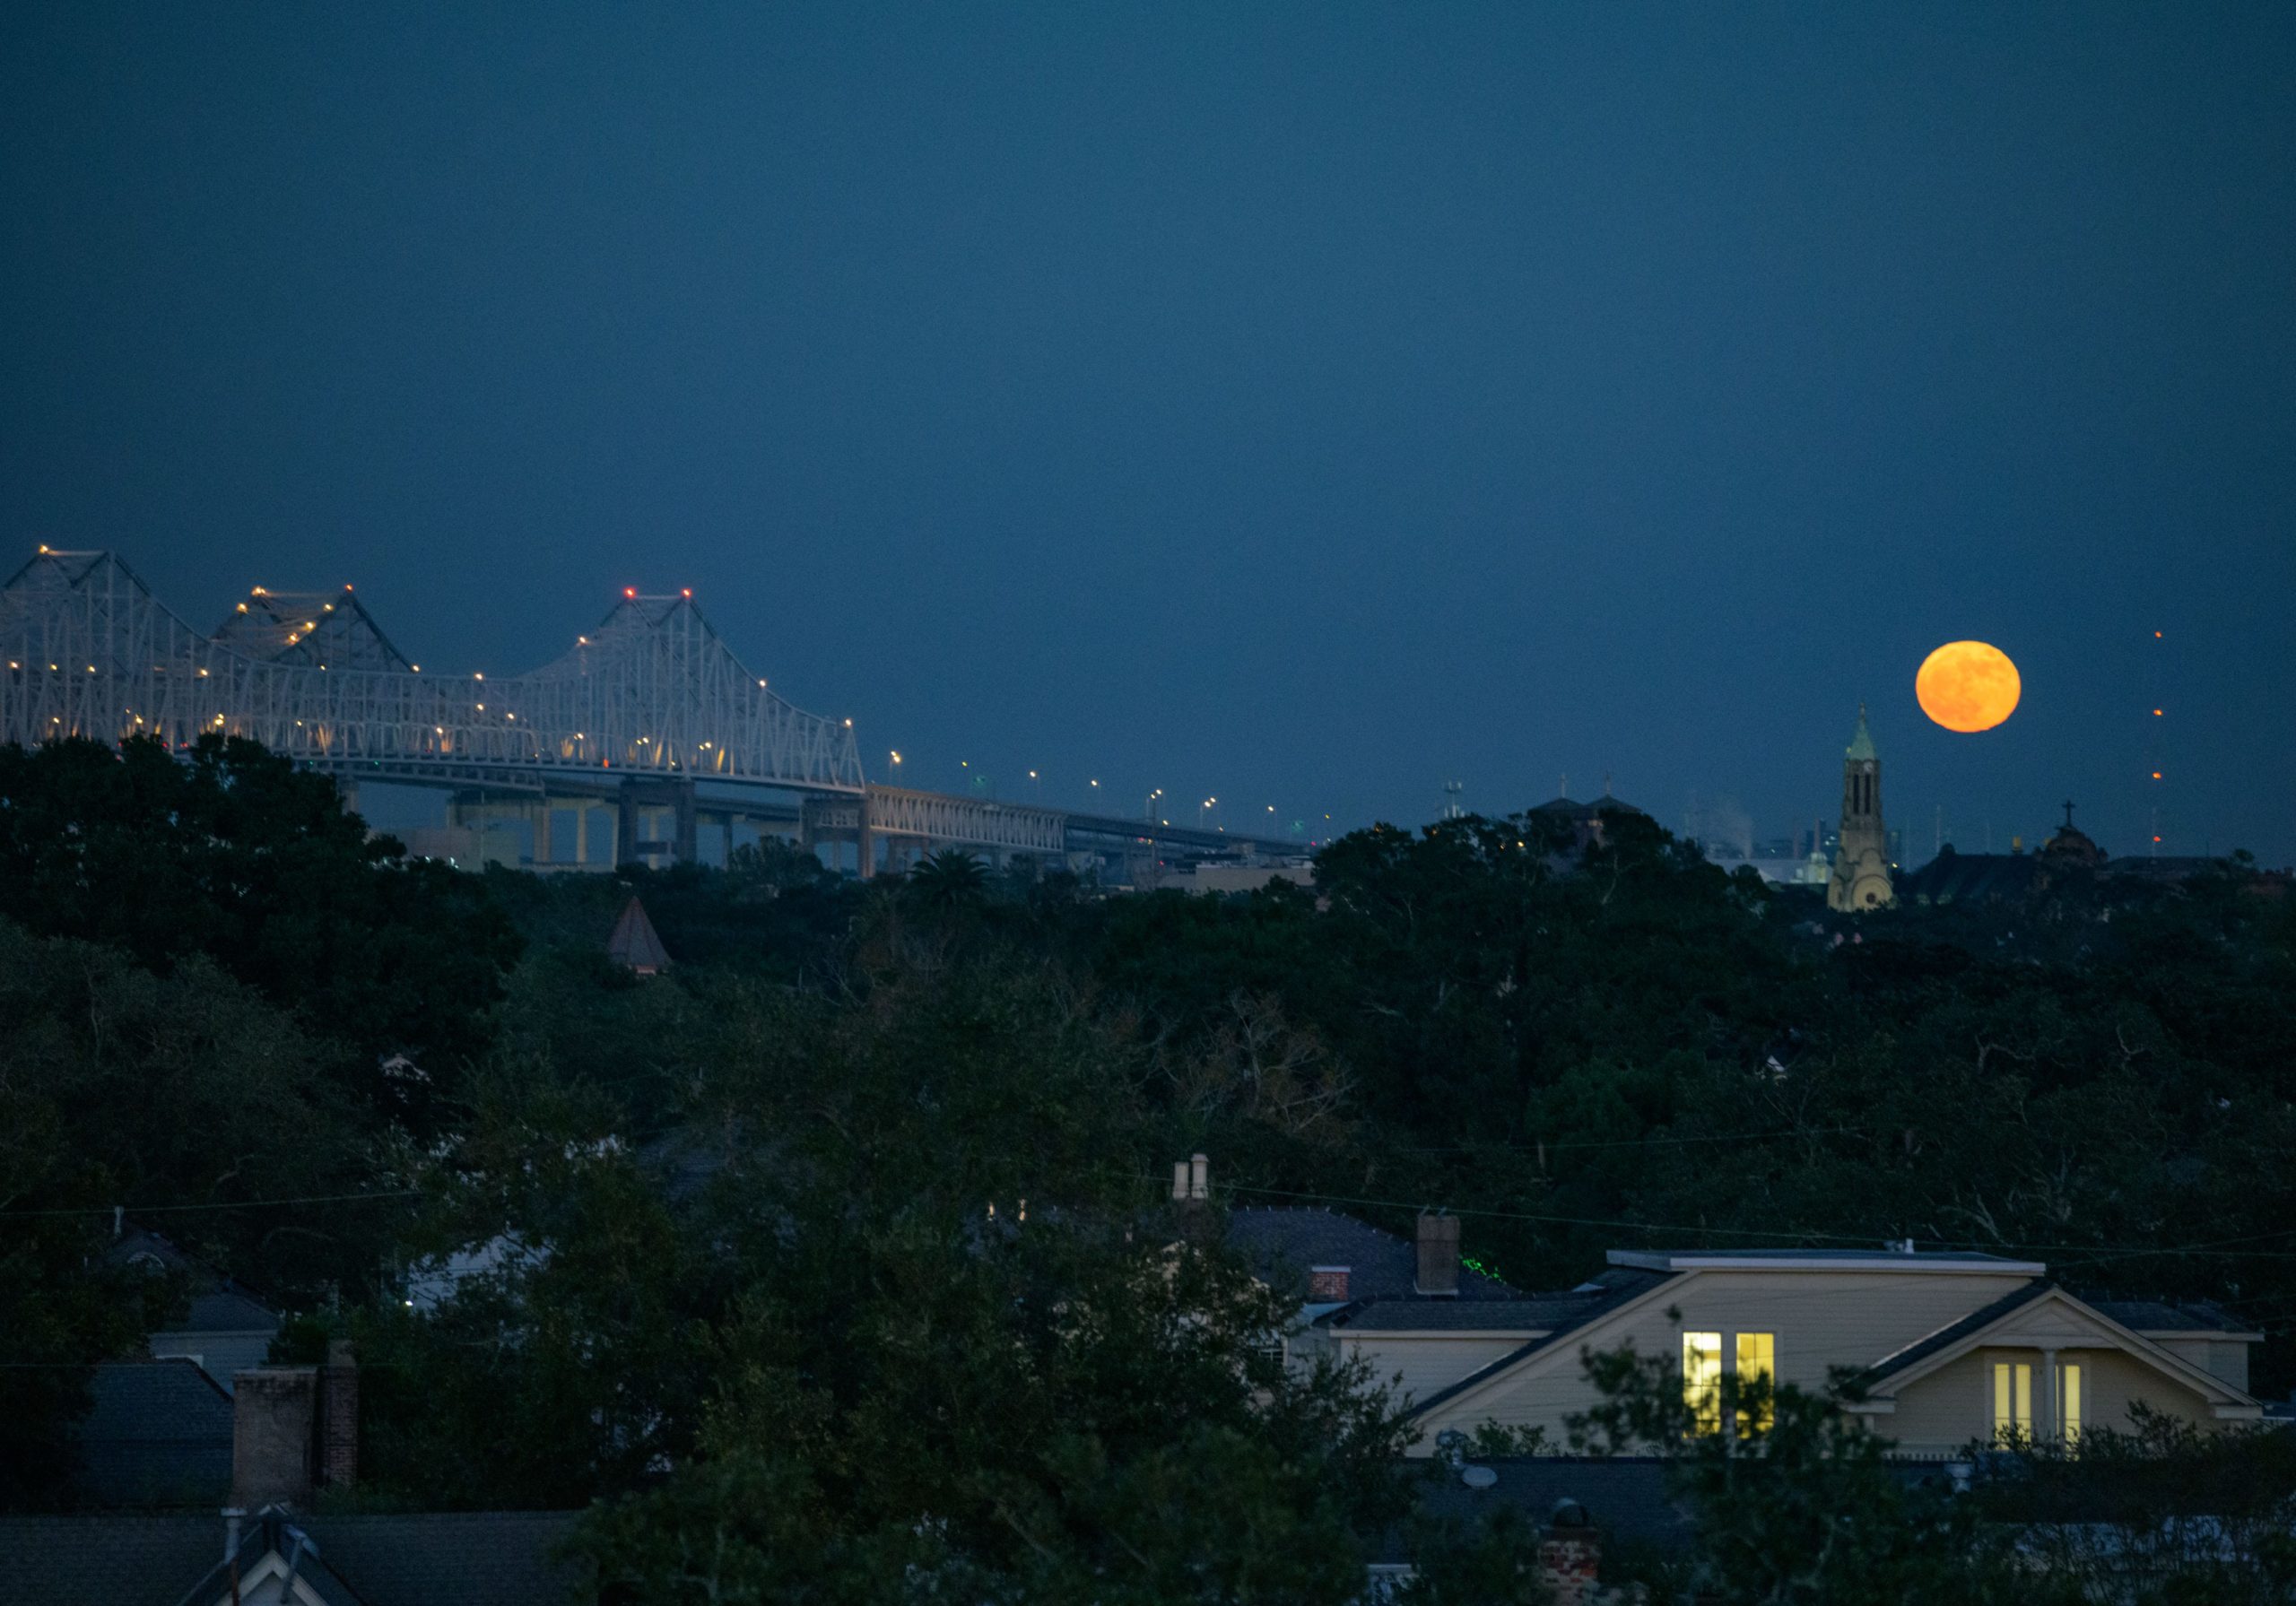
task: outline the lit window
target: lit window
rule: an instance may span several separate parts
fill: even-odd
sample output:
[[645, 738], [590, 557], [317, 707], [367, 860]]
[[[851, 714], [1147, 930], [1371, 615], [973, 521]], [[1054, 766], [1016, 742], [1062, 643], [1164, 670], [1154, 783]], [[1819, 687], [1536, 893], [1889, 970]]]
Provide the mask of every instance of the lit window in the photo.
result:
[[2069, 1449], [2077, 1445], [2081, 1437], [2083, 1419], [2083, 1389], [2082, 1368], [2079, 1364], [2065, 1364], [2059, 1367], [2059, 1387], [2058, 1419], [2063, 1442]]
[[1741, 1434], [1764, 1432], [1772, 1425], [1772, 1404], [1768, 1393], [1775, 1383], [1775, 1334], [1768, 1333], [1738, 1333], [1735, 1338], [1735, 1367], [1739, 1388], [1744, 1390], [1759, 1379], [1764, 1396], [1758, 1408], [1751, 1413], [1742, 1409], [1737, 1414], [1736, 1429]]
[[1722, 1371], [1722, 1340], [1719, 1332], [1685, 1332], [1683, 1336], [1683, 1381], [1684, 1403], [1691, 1415], [1694, 1433], [1711, 1434], [1720, 1431], [1719, 1386]]
[[1996, 1362], [1994, 1367], [1994, 1426], [1996, 1441], [2005, 1444], [2014, 1444], [2030, 1440], [2031, 1433], [2031, 1368], [2029, 1363]]

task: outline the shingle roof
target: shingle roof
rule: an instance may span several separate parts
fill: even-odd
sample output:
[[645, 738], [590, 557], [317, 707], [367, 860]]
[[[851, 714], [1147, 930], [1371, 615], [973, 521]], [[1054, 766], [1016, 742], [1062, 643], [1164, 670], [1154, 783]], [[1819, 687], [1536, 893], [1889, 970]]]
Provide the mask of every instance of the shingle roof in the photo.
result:
[[2039, 1277], [2017, 1289], [1883, 1359], [1857, 1378], [1859, 1383], [1869, 1386], [1903, 1371], [1958, 1342], [2022, 1307], [2055, 1290], [2057, 1284]]
[[[1438, 1520], [1477, 1524], [1509, 1510], [1535, 1524], [1545, 1524], [1562, 1500], [1578, 1502], [1605, 1540], [1629, 1540], [1667, 1551], [1686, 1548], [1695, 1536], [1691, 1509], [1666, 1489], [1667, 1463], [1657, 1458], [1472, 1458], [1472, 1464], [1489, 1468], [1498, 1479], [1489, 1489], [1468, 1489], [1448, 1470], [1437, 1470], [1418, 1504], [1422, 1515]], [[1407, 1560], [1402, 1532], [1390, 1535], [1382, 1546], [1382, 1560], [1393, 1563]]]
[[0, 1517], [0, 1554], [9, 1564], [0, 1567], [0, 1606], [51, 1606], [58, 1601], [101, 1602], [103, 1606], [174, 1606], [187, 1587], [213, 1566], [222, 1552], [224, 1531], [220, 1516], [202, 1515]]
[[195, 1363], [186, 1358], [106, 1363], [91, 1368], [92, 1410], [74, 1428], [82, 1487], [87, 1498], [103, 1507], [221, 1504], [230, 1491], [233, 1408], [230, 1396]]
[[1351, 1333], [1431, 1331], [1451, 1332], [1549, 1330], [1573, 1320], [1596, 1295], [1563, 1294], [1526, 1298], [1490, 1298], [1456, 1299], [1425, 1298], [1362, 1301], [1343, 1307], [1318, 1319], [1318, 1325], [1345, 1329]]
[[1751, 1261], [1787, 1264], [1795, 1263], [1883, 1263], [1891, 1267], [1924, 1270], [1950, 1269], [1964, 1265], [1992, 1271], [2026, 1271], [2037, 1274], [2040, 1263], [2015, 1260], [1987, 1253], [1944, 1250], [1905, 1251], [1880, 1246], [1870, 1248], [1724, 1248], [1682, 1250], [1612, 1250], [1606, 1256], [1612, 1265], [1691, 1269], [1706, 1263]]
[[1952, 902], [2014, 901], [2027, 897], [2045, 877], [2048, 866], [2035, 855], [1961, 854], [1945, 851], [1913, 871], [1900, 871], [1895, 877], [1895, 891], [1900, 904], [1925, 901], [1935, 904]]
[[228, 1288], [192, 1297], [185, 1318], [164, 1324], [161, 1331], [171, 1333], [275, 1333], [282, 1324], [280, 1315], [236, 1289]]
[[1673, 1280], [1679, 1274], [1616, 1267], [1596, 1280], [1604, 1291], [1588, 1298], [1571, 1317], [1544, 1336], [1530, 1341], [1448, 1386], [1413, 1402], [1410, 1415], [1419, 1416], [1523, 1360], [1562, 1342], [1583, 1327], [1652, 1289]]
[[2256, 1331], [2252, 1324], [2242, 1321], [2207, 1301], [2179, 1302], [2088, 1299], [2083, 1302], [2108, 1318], [2141, 1333], [2213, 1332], [2244, 1333]]
[[553, 1551], [574, 1530], [578, 1512], [497, 1512], [316, 1517], [302, 1522], [332, 1568], [353, 1586], [364, 1606], [564, 1606], [587, 1572], [581, 1565], [558, 1559]]
[[1231, 1211], [1227, 1228], [1229, 1242], [1251, 1257], [1256, 1273], [1273, 1286], [1304, 1285], [1308, 1272], [1316, 1266], [1344, 1265], [1350, 1269], [1350, 1298], [1360, 1300], [1415, 1298], [1430, 1304], [1489, 1299], [1519, 1299], [1520, 1294], [1505, 1282], [1461, 1267], [1458, 1295], [1430, 1298], [1416, 1294], [1417, 1253], [1416, 1244], [1352, 1217], [1320, 1208], [1246, 1207]]
[[[299, 1516], [290, 1519], [317, 1547], [318, 1562], [305, 1561], [300, 1573], [343, 1606], [563, 1606], [586, 1597], [587, 1568], [553, 1556], [580, 1514], [516, 1512], [353, 1516]], [[218, 1570], [225, 1529], [219, 1515], [0, 1517], [0, 1555], [17, 1564], [0, 1568], [0, 1606], [48, 1606], [57, 1601], [100, 1602], [101, 1606], [178, 1606]], [[248, 1524], [240, 1553], [249, 1565], [281, 1539], [282, 1518], [274, 1512]]]

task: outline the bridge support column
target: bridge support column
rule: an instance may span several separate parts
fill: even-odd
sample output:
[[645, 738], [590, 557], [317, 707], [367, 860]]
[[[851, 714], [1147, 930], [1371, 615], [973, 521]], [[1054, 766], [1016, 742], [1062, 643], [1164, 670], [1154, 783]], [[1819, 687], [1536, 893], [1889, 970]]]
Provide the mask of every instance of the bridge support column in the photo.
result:
[[674, 797], [674, 856], [676, 863], [692, 865], [698, 859], [696, 786], [691, 780], [675, 783]]
[[639, 862], [634, 847], [639, 839], [639, 812], [633, 783], [625, 780], [620, 788], [616, 798], [615, 844], [614, 863], [618, 866]]
[[553, 862], [552, 827], [552, 806], [546, 794], [535, 804], [533, 811], [534, 830], [533, 862], [536, 866], [545, 866]]

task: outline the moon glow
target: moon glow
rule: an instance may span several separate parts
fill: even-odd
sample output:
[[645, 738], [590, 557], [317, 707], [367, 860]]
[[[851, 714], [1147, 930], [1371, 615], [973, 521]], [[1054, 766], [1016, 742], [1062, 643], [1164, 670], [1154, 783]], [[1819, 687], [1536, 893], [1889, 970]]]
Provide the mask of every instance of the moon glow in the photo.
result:
[[1997, 648], [1982, 642], [1965, 640], [1944, 644], [1926, 656], [1916, 676], [1916, 694], [1922, 709], [1936, 725], [1959, 733], [1976, 733], [1990, 729], [2005, 722], [2017, 708], [2022, 689], [2019, 673], [2011, 659]]

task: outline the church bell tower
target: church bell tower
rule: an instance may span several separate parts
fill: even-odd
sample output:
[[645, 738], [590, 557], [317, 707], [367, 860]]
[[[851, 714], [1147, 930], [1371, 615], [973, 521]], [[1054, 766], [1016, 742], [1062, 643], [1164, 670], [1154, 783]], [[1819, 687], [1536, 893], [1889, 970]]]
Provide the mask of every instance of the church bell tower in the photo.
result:
[[1888, 907], [1893, 900], [1887, 839], [1881, 809], [1879, 759], [1867, 725], [1865, 706], [1861, 703], [1857, 730], [1845, 755], [1843, 795], [1839, 840], [1827, 891], [1828, 907], [1839, 911], [1861, 911]]

